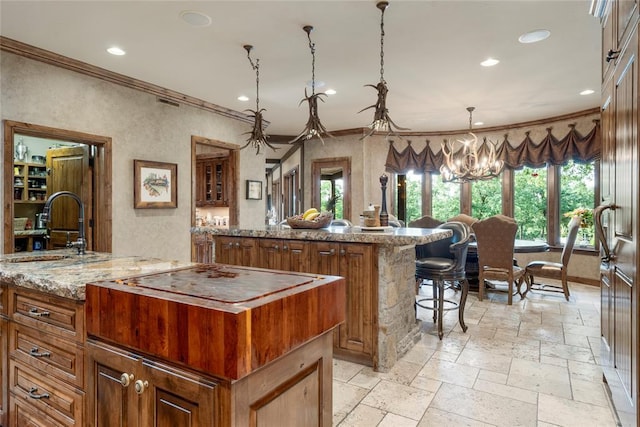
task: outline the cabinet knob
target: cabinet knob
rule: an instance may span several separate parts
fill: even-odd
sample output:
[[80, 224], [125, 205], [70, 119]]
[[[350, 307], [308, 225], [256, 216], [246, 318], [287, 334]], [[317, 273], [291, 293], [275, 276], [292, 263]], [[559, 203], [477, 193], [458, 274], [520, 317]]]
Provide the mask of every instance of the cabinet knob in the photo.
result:
[[343, 256], [346, 254], [346, 250], [342, 249], [340, 251], [340, 255]]
[[39, 352], [39, 348], [37, 347], [33, 347], [30, 351], [30, 355], [37, 358], [44, 357], [50, 357], [51, 353], [49, 352]]
[[240, 246], [239, 242], [236, 242], [235, 245], [235, 247], [240, 247]]
[[133, 374], [123, 373], [120, 378], [120, 381], [123, 387], [127, 387], [129, 386], [131, 381], [134, 379], [134, 375]]
[[288, 245], [284, 244], [286, 245], [283, 245], [283, 251], [287, 251], [288, 249]]
[[616, 50], [610, 49], [607, 53], [606, 59], [605, 57], [606, 62], [610, 62], [611, 60], [615, 59], [619, 56], [620, 50]]
[[279, 245], [276, 244], [272, 247], [276, 250], [279, 250]]
[[148, 387], [148, 381], [137, 380], [134, 385], [136, 393], [139, 395], [143, 393]]
[[49, 317], [50, 313], [51, 312], [45, 311], [39, 312], [38, 308], [34, 307], [33, 307], [29, 310], [28, 314], [33, 317]]

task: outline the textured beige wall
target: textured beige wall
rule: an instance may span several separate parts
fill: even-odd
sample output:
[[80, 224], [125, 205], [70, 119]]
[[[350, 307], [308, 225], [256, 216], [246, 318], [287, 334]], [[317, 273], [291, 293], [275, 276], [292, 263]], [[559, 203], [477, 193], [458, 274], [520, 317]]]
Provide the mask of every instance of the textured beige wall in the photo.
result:
[[[113, 253], [120, 255], [141, 255], [182, 260], [190, 259], [191, 193], [191, 136], [195, 135], [233, 144], [244, 145], [243, 132], [249, 131], [249, 124], [198, 109], [186, 106], [175, 107], [156, 102], [156, 97], [80, 74], [3, 52], [0, 59], [0, 117], [4, 120], [12, 120], [111, 137], [113, 157]], [[178, 163], [178, 209], [133, 209], [133, 159]], [[241, 226], [264, 224], [264, 208], [256, 209], [256, 202], [244, 198], [244, 183], [246, 179], [264, 181], [264, 155], [256, 156], [254, 151], [242, 151], [240, 155], [238, 197]]]

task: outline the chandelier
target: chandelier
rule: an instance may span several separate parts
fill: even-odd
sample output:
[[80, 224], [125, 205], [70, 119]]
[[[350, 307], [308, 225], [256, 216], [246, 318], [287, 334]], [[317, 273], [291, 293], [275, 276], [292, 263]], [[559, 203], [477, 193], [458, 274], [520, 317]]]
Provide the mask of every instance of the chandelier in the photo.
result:
[[403, 128], [396, 125], [390, 118], [386, 104], [386, 99], [388, 92], [387, 84], [384, 78], [384, 38], [385, 34], [384, 27], [384, 13], [389, 4], [387, 1], [380, 1], [375, 5], [381, 12], [381, 16], [380, 27], [381, 31], [380, 44], [380, 81], [376, 84], [369, 84], [364, 86], [372, 87], [378, 91], [378, 97], [376, 103], [359, 111], [360, 112], [373, 108], [375, 109], [373, 122], [368, 126], [371, 130], [360, 139], [370, 136], [375, 132], [385, 132], [398, 136], [393, 128], [400, 130], [410, 130], [407, 128]]
[[475, 108], [473, 107], [468, 107], [469, 115], [469, 134], [472, 139], [457, 140], [457, 143], [461, 144], [461, 148], [454, 152], [454, 147], [455, 143], [450, 143], [445, 140], [442, 145], [443, 163], [440, 169], [443, 182], [463, 183], [472, 181], [487, 180], [497, 177], [500, 173], [504, 165], [503, 161], [497, 159], [497, 153], [496, 144], [485, 139], [483, 144], [479, 144], [477, 136], [471, 132], [472, 128], [472, 114]]
[[311, 95], [307, 95], [307, 89], [305, 86], [305, 97], [300, 102], [299, 106], [305, 101], [307, 101], [309, 108], [309, 117], [305, 127], [301, 133], [289, 143], [294, 143], [303, 140], [309, 140], [317, 136], [324, 145], [324, 141], [322, 137], [323, 134], [333, 137], [327, 130], [321, 122], [318, 113], [318, 100], [324, 101], [320, 96], [328, 96], [324, 93], [315, 93], [315, 44], [311, 41], [310, 34], [313, 30], [312, 26], [307, 25], [302, 28], [306, 32], [312, 57], [312, 72], [311, 87], [312, 91]]
[[247, 53], [248, 58], [253, 70], [256, 72], [256, 110], [244, 110], [252, 113], [251, 117], [254, 119], [254, 122], [252, 130], [243, 134], [250, 134], [247, 143], [240, 148], [243, 149], [250, 145], [257, 150], [256, 155], [260, 154], [260, 148], [264, 145], [274, 150], [278, 149], [267, 142], [268, 135], [264, 134], [263, 117], [262, 113], [266, 109], [260, 109], [259, 104], [259, 59], [256, 59], [255, 64], [250, 56], [250, 52], [254, 47], [250, 45], [245, 45], [243, 46]]

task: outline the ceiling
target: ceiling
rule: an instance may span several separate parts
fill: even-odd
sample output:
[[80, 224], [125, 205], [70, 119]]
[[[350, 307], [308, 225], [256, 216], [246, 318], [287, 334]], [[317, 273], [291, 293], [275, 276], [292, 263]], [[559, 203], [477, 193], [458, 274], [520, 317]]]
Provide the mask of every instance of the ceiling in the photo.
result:
[[[0, 35], [238, 111], [255, 108], [255, 76], [242, 45], [253, 44], [252, 58], [260, 61], [260, 107], [265, 109], [269, 135], [296, 135], [304, 128], [308, 113], [307, 105], [299, 105], [311, 76], [311, 54], [303, 25], [315, 26], [311, 36], [316, 48], [316, 92], [331, 88], [338, 92], [319, 104], [319, 117], [329, 130], [360, 128], [370, 124], [374, 111], [357, 112], [376, 102], [376, 91], [364, 84], [376, 84], [380, 77], [380, 13], [375, 0], [344, 1], [0, 1]], [[494, 1], [475, 0], [421, 1], [392, 0], [385, 13], [384, 76], [389, 88], [387, 104], [391, 118], [400, 126], [424, 132], [466, 129], [468, 124], [467, 106], [475, 106], [474, 121], [483, 121], [485, 126], [496, 126], [535, 120], [597, 107], [600, 102], [600, 26], [598, 20], [588, 14], [590, 0]], [[211, 17], [212, 25], [199, 27], [187, 24], [179, 15], [186, 10], [199, 11]], [[517, 37], [534, 29], [549, 29], [552, 36], [538, 43], [520, 44]], [[112, 56], [105, 51], [114, 44], [128, 52], [123, 56]], [[489, 56], [502, 61], [495, 67], [479, 66]], [[578, 94], [586, 88], [596, 92], [586, 97]], [[247, 103], [236, 100], [239, 94], [251, 97]]]

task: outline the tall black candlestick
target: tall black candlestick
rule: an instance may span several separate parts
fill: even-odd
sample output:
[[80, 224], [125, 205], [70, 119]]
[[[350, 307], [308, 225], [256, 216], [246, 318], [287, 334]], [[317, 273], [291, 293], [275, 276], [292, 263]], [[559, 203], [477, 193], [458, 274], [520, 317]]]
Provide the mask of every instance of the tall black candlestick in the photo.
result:
[[380, 226], [384, 227], [388, 226], [388, 216], [386, 204], [386, 192], [388, 177], [385, 173], [379, 179], [381, 184], [382, 198], [381, 202], [380, 219]]

